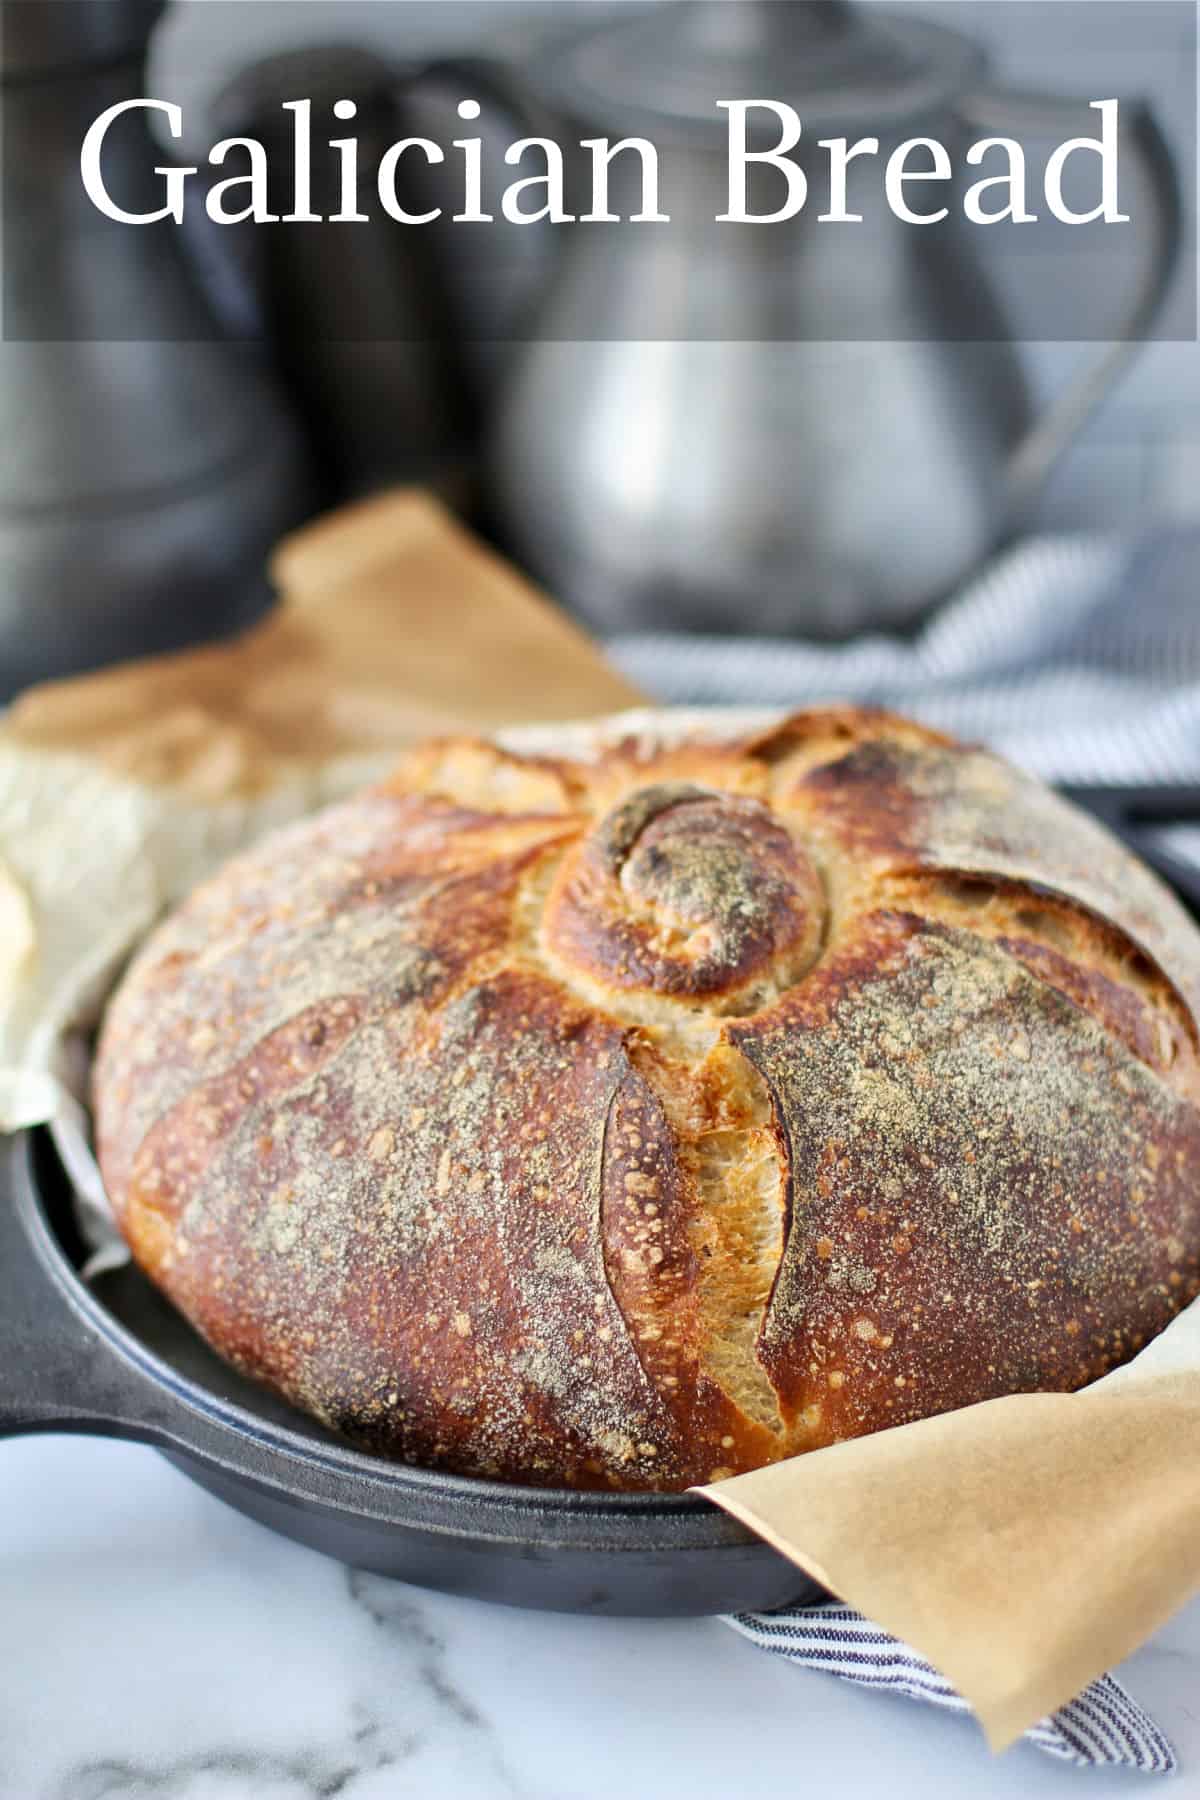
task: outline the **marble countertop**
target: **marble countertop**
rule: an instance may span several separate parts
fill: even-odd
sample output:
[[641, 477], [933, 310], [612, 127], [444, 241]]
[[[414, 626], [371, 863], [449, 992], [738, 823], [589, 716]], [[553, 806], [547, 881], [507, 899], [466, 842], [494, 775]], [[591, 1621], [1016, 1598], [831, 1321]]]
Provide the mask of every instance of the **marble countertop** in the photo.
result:
[[[0, 1444], [0, 1800], [433, 1800], [612, 1800], [694, 1800], [756, 1794], [939, 1800], [1045, 1800], [1068, 1795], [1153, 1794], [1156, 1778], [1059, 1766], [1026, 1745], [993, 1759], [974, 1724], [778, 1663], [716, 1621], [616, 1621], [536, 1615], [454, 1599], [349, 1571], [240, 1518], [143, 1447], [44, 1436]], [[1174, 1741], [1184, 1768], [1165, 1791], [1200, 1794], [1200, 1602], [1195, 1602], [1125, 1666], [1121, 1675]]]

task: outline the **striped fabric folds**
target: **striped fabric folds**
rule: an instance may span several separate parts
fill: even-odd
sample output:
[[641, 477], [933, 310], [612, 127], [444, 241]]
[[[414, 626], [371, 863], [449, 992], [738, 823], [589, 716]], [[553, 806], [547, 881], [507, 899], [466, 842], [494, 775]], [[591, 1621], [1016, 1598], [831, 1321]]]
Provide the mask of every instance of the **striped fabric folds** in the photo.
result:
[[953, 734], [983, 741], [1046, 780], [1084, 783], [1200, 782], [1200, 608], [1196, 602], [1200, 531], [1179, 528], [1137, 541], [1094, 535], [1031, 538], [1000, 557], [910, 639], [871, 635], [843, 645], [814, 644], [798, 639], [651, 634], [616, 636], [606, 646], [615, 663], [650, 695], [667, 703], [795, 707], [836, 697], [888, 705]]
[[[954, 1712], [970, 1713], [969, 1705], [917, 1651], [887, 1635], [847, 1605], [834, 1602], [770, 1613], [726, 1615], [725, 1622], [759, 1647], [802, 1667], [833, 1674], [858, 1685], [881, 1689]], [[1118, 1765], [1157, 1775], [1175, 1772], [1178, 1764], [1172, 1746], [1144, 1710], [1110, 1674], [1093, 1683], [1073, 1701], [1027, 1730], [1025, 1739], [1050, 1756], [1083, 1767]]]

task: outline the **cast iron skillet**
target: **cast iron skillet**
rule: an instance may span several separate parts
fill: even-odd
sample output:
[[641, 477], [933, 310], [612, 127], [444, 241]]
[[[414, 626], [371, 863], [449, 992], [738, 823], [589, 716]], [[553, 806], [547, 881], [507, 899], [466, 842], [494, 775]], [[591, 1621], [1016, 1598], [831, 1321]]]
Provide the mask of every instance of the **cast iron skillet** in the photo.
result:
[[[67, 1183], [45, 1133], [26, 1133], [0, 1147], [0, 1437], [23, 1432], [68, 1431], [126, 1438], [154, 1445], [202, 1487], [269, 1527], [357, 1567], [448, 1591], [524, 1606], [584, 1613], [679, 1615], [766, 1609], [819, 1592], [792, 1565], [709, 1504], [693, 1496], [600, 1495], [524, 1488], [405, 1467], [362, 1454], [225, 1367], [136, 1269], [124, 1268], [85, 1286], [78, 1273], [83, 1258]], [[1200, 912], [1200, 878], [1143, 839], [1142, 824], [1200, 817], [1200, 790], [1072, 790], [1072, 797], [1089, 806], [1173, 882], [1193, 911]]]
[[812, 1588], [791, 1565], [709, 1504], [694, 1497], [590, 1494], [519, 1487], [396, 1465], [359, 1452], [225, 1366], [134, 1268], [121, 1269], [85, 1286], [78, 1274], [82, 1248], [74, 1233], [68, 1185], [44, 1132], [13, 1138], [0, 1155], [0, 1435], [43, 1430], [91, 1433], [149, 1442], [209, 1491], [268, 1526], [356, 1567], [445, 1590], [522, 1606], [592, 1613], [679, 1615], [777, 1606]]

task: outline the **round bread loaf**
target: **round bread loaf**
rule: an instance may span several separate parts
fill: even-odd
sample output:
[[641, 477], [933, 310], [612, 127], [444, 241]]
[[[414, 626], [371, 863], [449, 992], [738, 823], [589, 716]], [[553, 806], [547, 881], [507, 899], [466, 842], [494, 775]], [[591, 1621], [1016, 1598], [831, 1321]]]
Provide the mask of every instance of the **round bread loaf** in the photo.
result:
[[1010, 1391], [1075, 1389], [1132, 1354], [1200, 1288], [1200, 934], [1169, 893], [1098, 825], [996, 758], [879, 712], [833, 707], [763, 730], [616, 728], [590, 752], [534, 756], [464, 739], [415, 750], [385, 784], [274, 836], [224, 868], [150, 938], [109, 1007], [94, 1078], [100, 1162], [134, 1256], [219, 1353], [362, 1445], [412, 1462], [542, 1484], [671, 1490]]

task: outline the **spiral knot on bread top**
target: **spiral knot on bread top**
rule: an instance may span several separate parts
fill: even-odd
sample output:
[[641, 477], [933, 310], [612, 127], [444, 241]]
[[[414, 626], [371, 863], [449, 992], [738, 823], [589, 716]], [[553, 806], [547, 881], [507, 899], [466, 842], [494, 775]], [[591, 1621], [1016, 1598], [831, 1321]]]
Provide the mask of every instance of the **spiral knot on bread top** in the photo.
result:
[[606, 813], [566, 859], [550, 895], [545, 920], [546, 943], [553, 955], [577, 972], [615, 987], [734, 1009], [798, 979], [818, 954], [825, 926], [826, 900], [820, 876], [812, 861], [761, 801], [680, 782], [639, 787]]

